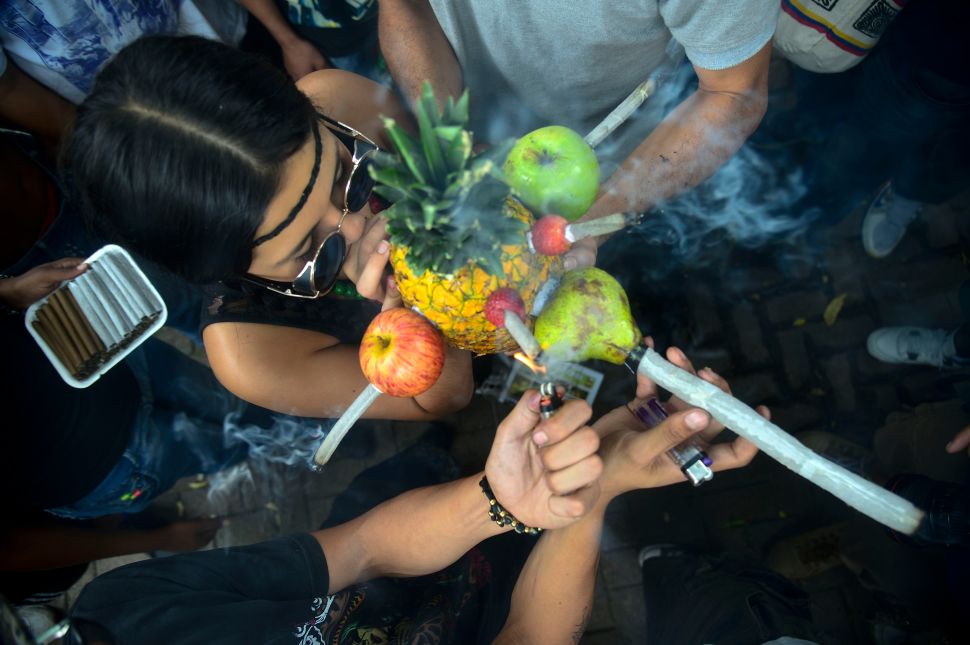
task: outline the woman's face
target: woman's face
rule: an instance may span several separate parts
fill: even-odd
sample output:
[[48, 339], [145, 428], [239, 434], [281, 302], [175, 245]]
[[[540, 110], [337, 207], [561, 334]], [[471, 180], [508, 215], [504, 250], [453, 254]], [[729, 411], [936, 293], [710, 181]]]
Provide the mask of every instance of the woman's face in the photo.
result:
[[[316, 181], [309, 194], [306, 202], [290, 223], [276, 236], [254, 248], [249, 273], [261, 277], [282, 282], [291, 282], [311, 259], [326, 236], [336, 229], [343, 210], [344, 192], [351, 167], [351, 152], [322, 124], [318, 124], [322, 146], [320, 165]], [[316, 149], [314, 138], [310, 136], [303, 146], [286, 163], [283, 169], [281, 186], [269, 205], [255, 237], [259, 237], [272, 231], [287, 218], [299, 201], [310, 179], [315, 161]], [[340, 229], [349, 246], [359, 239], [364, 230], [365, 219], [373, 214], [368, 205], [359, 211], [348, 213]]]

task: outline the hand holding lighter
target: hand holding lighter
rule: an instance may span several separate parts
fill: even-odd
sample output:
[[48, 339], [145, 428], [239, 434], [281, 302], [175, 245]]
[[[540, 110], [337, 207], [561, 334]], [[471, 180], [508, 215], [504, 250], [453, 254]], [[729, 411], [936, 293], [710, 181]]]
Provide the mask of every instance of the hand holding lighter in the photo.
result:
[[[677, 464], [683, 474], [694, 486], [698, 486], [714, 477], [711, 467], [713, 461], [700, 446], [696, 439], [690, 438], [667, 451], [668, 456]], [[651, 398], [632, 412], [640, 421], [652, 428], [658, 425], [669, 416], [657, 399]]]

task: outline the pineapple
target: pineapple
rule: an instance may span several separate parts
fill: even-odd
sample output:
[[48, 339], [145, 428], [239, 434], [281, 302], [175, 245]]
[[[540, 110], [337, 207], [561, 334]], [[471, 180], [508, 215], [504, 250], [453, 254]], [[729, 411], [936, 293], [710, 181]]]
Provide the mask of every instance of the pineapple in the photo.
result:
[[561, 270], [561, 260], [532, 253], [525, 237], [533, 222], [532, 213], [512, 196], [500, 168], [512, 145], [512, 141], [493, 147], [484, 154], [472, 156], [472, 135], [465, 127], [469, 116], [467, 91], [457, 102], [450, 98], [440, 111], [427, 82], [416, 110], [420, 135], [417, 141], [390, 119], [383, 122], [398, 154], [377, 153], [370, 170], [377, 183], [375, 191], [393, 204], [385, 212], [391, 244], [390, 259], [404, 303], [416, 309], [433, 322], [452, 345], [481, 354], [512, 351], [518, 346], [503, 328], [496, 328], [482, 314], [489, 294], [500, 287], [511, 287], [520, 294], [529, 312], [539, 288]]

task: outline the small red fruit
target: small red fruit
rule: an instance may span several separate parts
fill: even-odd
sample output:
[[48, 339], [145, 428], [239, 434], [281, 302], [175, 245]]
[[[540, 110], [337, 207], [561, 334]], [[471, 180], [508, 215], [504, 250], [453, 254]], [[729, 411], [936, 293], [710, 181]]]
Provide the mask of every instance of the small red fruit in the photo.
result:
[[504, 287], [496, 290], [489, 297], [484, 308], [484, 314], [487, 320], [497, 327], [500, 328], [504, 326], [504, 313], [507, 308], [511, 310], [524, 320], [526, 315], [525, 310], [525, 305], [518, 292], [513, 289], [508, 287]]
[[534, 224], [531, 230], [532, 244], [538, 254], [550, 256], [556, 256], [564, 254], [572, 247], [566, 236], [566, 228], [570, 222], [560, 215], [549, 214], [542, 217]]
[[359, 357], [361, 368], [366, 378], [383, 393], [397, 397], [413, 397], [426, 391], [436, 382], [442, 371], [445, 359], [445, 344], [439, 331], [425, 318], [412, 310], [399, 307], [383, 311], [374, 318], [365, 332], [360, 344]]

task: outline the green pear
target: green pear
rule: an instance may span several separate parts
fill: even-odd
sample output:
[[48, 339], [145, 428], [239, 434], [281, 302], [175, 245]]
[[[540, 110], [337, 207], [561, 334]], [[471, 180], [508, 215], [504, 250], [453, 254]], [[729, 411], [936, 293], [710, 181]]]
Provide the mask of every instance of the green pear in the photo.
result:
[[641, 334], [633, 319], [626, 293], [618, 282], [603, 270], [593, 267], [572, 270], [563, 275], [559, 286], [536, 320], [534, 334], [545, 354], [554, 359], [578, 362], [590, 359], [600, 359], [616, 364], [622, 364], [628, 353], [640, 344]]

